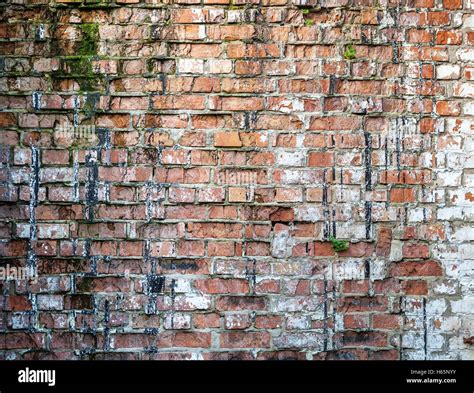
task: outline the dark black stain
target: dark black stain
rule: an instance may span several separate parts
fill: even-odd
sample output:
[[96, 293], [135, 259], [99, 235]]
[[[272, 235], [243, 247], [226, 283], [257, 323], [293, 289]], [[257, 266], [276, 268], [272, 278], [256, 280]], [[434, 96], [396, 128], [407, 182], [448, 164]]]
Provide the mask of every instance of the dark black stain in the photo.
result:
[[163, 293], [163, 291], [165, 283], [165, 278], [166, 277], [153, 274], [150, 274], [147, 278], [147, 284], [148, 292], [151, 293], [157, 294], [159, 293]]

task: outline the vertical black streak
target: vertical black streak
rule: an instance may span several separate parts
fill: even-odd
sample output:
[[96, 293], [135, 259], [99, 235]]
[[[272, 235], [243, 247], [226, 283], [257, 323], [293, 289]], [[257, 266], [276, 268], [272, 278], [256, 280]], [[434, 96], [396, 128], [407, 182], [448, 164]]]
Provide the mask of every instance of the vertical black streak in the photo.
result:
[[426, 305], [426, 298], [423, 298], [423, 318], [424, 338], [424, 360], [427, 360], [428, 356], [427, 339], [427, 324]]
[[98, 201], [98, 168], [97, 161], [90, 156], [92, 155], [86, 155], [86, 166], [88, 169], [87, 175], [86, 194], [86, 217], [89, 222], [94, 222], [94, 212], [93, 207]]
[[372, 224], [372, 202], [366, 200], [365, 205], [365, 223], [366, 235], [366, 239], [370, 239], [371, 238]]
[[368, 191], [373, 189], [372, 184], [372, 167], [371, 169], [372, 160], [371, 155], [372, 157], [372, 138], [369, 132], [364, 132], [365, 146], [364, 154], [365, 170], [365, 187], [367, 191]]

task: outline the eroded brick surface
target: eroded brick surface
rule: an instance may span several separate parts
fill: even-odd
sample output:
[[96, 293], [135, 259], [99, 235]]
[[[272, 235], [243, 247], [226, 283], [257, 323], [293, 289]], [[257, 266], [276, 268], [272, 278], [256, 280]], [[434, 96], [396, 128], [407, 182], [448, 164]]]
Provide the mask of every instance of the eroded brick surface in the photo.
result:
[[155, 1], [127, 0], [103, 3], [62, 0], [57, 2], [17, 0], [0, 3], [0, 201], [0, 255], [4, 269], [24, 269], [35, 280], [0, 280], [0, 357], [4, 359], [473, 359], [474, 324], [474, 236], [473, 83], [474, 3], [470, 1], [366, 0]]

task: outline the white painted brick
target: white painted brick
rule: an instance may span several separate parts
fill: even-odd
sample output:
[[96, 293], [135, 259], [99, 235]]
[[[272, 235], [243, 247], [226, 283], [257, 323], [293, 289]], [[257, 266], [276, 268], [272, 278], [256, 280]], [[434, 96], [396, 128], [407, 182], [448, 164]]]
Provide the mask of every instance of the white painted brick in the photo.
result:
[[467, 119], [455, 118], [451, 118], [446, 120], [446, 130], [448, 133], [463, 134], [469, 134], [473, 132], [474, 130], [474, 121]]
[[380, 280], [386, 278], [387, 274], [387, 261], [383, 259], [375, 259], [370, 261], [370, 279], [373, 280]]
[[410, 348], [415, 349], [424, 347], [424, 336], [423, 332], [419, 332], [411, 331], [404, 334], [403, 333], [402, 342], [402, 347], [410, 349]]
[[357, 202], [361, 200], [360, 189], [359, 185], [355, 187], [347, 186], [336, 186], [335, 189], [336, 201], [339, 202], [344, 202], [342, 203], [349, 201], [353, 202]]
[[422, 300], [418, 298], [406, 297], [405, 297], [402, 302], [402, 310], [403, 310], [409, 315], [422, 315], [423, 313], [423, 304]]
[[195, 73], [200, 74], [204, 73], [204, 60], [196, 59], [178, 59], [177, 62], [177, 72], [180, 73]]
[[399, 261], [403, 258], [403, 254], [402, 250], [403, 246], [402, 242], [399, 240], [392, 240], [391, 245], [389, 260], [392, 261]]
[[40, 294], [42, 295], [37, 295], [36, 300], [38, 309], [41, 310], [62, 310], [63, 308], [63, 296], [61, 295], [54, 295]]
[[28, 329], [31, 325], [32, 321], [31, 320], [31, 315], [28, 313], [20, 313], [16, 312], [18, 313], [12, 313], [11, 316], [11, 325], [12, 329]]
[[441, 316], [446, 311], [447, 307], [446, 300], [442, 299], [429, 299], [426, 304], [426, 314], [429, 316]]
[[[45, 224], [43, 223], [37, 226], [37, 238], [56, 239], [64, 239], [69, 237], [69, 224]], [[30, 224], [17, 224], [17, 235], [22, 238], [29, 238], [30, 234]]]
[[286, 312], [309, 311], [314, 311], [322, 309], [322, 304], [319, 299], [305, 296], [297, 296], [287, 297], [281, 296], [276, 298], [272, 298], [270, 309], [273, 312]]
[[187, 329], [191, 327], [191, 318], [189, 314], [175, 313], [171, 313], [173, 314], [169, 314], [165, 317], [164, 326], [167, 329]]
[[352, 260], [348, 261], [345, 261], [341, 263], [334, 263], [334, 278], [337, 280], [361, 280], [365, 278], [365, 265], [364, 261], [356, 260]]
[[435, 283], [433, 284], [432, 289], [433, 293], [439, 295], [453, 295], [457, 292], [458, 288], [458, 286], [457, 281], [453, 280], [443, 280], [445, 281]]
[[439, 208], [437, 212], [437, 216], [438, 220], [448, 220], [461, 219], [463, 216], [463, 208], [461, 207], [448, 207], [444, 208]]
[[472, 313], [474, 309], [474, 296], [470, 295], [472, 296], [464, 296], [464, 298], [460, 300], [451, 301], [451, 308], [452, 312], [457, 313]]
[[474, 28], [474, 17], [473, 15], [469, 15], [464, 18], [463, 27], [463, 28], [467, 28], [469, 29]]
[[310, 348], [318, 350], [322, 350], [324, 343], [323, 335], [321, 333], [313, 332], [303, 333], [284, 333], [279, 336], [274, 338], [274, 345], [278, 348]]
[[445, 339], [443, 335], [439, 334], [434, 334], [433, 332], [429, 332], [431, 333], [427, 335], [427, 345], [428, 351], [432, 351], [441, 350], [443, 347], [445, 343]]
[[218, 60], [212, 59], [208, 61], [209, 73], [214, 74], [221, 74], [228, 73], [232, 72], [232, 61], [230, 60]]
[[280, 232], [275, 235], [272, 241], [272, 256], [276, 258], [287, 258], [291, 256], [293, 243], [292, 239], [290, 236], [288, 231], [283, 231], [285, 232]]
[[[474, 187], [474, 173], [464, 173], [463, 178], [463, 185], [466, 187]], [[472, 195], [474, 192], [474, 188], [470, 188], [472, 189], [467, 189], [466, 191], [471, 193]]]
[[474, 103], [472, 102], [467, 102], [463, 104], [463, 111], [464, 115], [474, 115]]
[[299, 330], [310, 329], [311, 327], [311, 321], [309, 317], [310, 316], [302, 315], [294, 315], [296, 316], [291, 316], [287, 318], [286, 323], [286, 328], [290, 330]]
[[451, 240], [456, 241], [467, 241], [474, 240], [474, 231], [472, 227], [473, 226], [465, 226], [457, 228], [456, 228], [453, 233]]
[[315, 206], [306, 205], [302, 206], [299, 206], [295, 207], [294, 211], [296, 219], [302, 221], [319, 221], [324, 218], [323, 217], [323, 208], [320, 206]]
[[436, 173], [437, 179], [437, 185], [440, 186], [459, 186], [461, 185], [462, 175], [462, 171], [440, 171]]
[[408, 214], [408, 221], [411, 222], [419, 222], [430, 221], [431, 217], [431, 210], [424, 208], [412, 208], [414, 209], [409, 209]]
[[474, 244], [469, 244], [471, 243], [467, 244], [464, 244], [459, 246], [459, 253], [461, 258], [464, 259], [474, 259]]
[[474, 60], [474, 49], [472, 49], [468, 48], [470, 49], [462, 49], [458, 50], [457, 55], [459, 59], [460, 60], [464, 62], [473, 62]]
[[438, 79], [458, 79], [460, 76], [460, 66], [458, 65], [448, 64], [444, 64], [442, 65], [438, 65], [436, 68], [436, 75]]
[[453, 86], [453, 96], [455, 97], [470, 98], [474, 98], [474, 83], [466, 82], [463, 83], [461, 82], [457, 83]]
[[306, 155], [304, 151], [279, 151], [276, 155], [276, 164], [284, 166], [303, 166], [306, 161]]
[[366, 233], [366, 229], [365, 224], [357, 224], [349, 222], [344, 222], [337, 225], [336, 230], [337, 234], [337, 238], [355, 240], [365, 239]]

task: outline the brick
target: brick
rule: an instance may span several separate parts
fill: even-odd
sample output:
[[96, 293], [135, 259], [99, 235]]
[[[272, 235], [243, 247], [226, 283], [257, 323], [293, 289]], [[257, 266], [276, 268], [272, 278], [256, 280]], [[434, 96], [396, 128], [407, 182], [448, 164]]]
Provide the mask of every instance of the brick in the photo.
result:
[[408, 258], [428, 258], [429, 256], [429, 247], [425, 244], [417, 244], [419, 243], [409, 244], [405, 243], [403, 246], [403, 257]]
[[387, 344], [387, 337], [385, 333], [377, 331], [372, 332], [368, 332], [346, 331], [343, 336], [343, 342], [346, 347], [360, 346], [381, 347], [385, 347]]
[[405, 280], [407, 281], [402, 281], [402, 291], [408, 295], [423, 296], [424, 296], [428, 294], [428, 284], [426, 281], [422, 280]]
[[190, 203], [194, 202], [196, 191], [194, 188], [170, 188], [169, 191], [169, 198], [170, 202], [181, 203]]
[[222, 202], [225, 198], [225, 191], [223, 188], [217, 187], [216, 188], [212, 188], [200, 189], [198, 192], [198, 201], [201, 202]]
[[444, 64], [436, 67], [436, 77], [439, 79], [458, 79], [460, 76], [460, 66], [458, 65]]
[[387, 301], [384, 297], [380, 296], [376, 296], [374, 297], [346, 297], [340, 300], [340, 308], [345, 310], [347, 312], [353, 312], [376, 311], [383, 311], [387, 310]]
[[308, 165], [314, 167], [329, 167], [333, 165], [334, 163], [334, 155], [333, 153], [325, 152], [313, 152], [309, 154], [308, 159]]
[[255, 327], [259, 329], [275, 329], [280, 328], [283, 324], [282, 319], [280, 316], [276, 315], [265, 315], [261, 316], [257, 316], [256, 319], [255, 323]]
[[242, 231], [242, 224], [212, 223], [189, 223], [187, 227], [189, 236], [191, 237], [204, 238], [239, 238]]
[[219, 132], [215, 134], [214, 141], [214, 146], [219, 147], [241, 147], [242, 143], [238, 132]]
[[444, 116], [456, 116], [460, 114], [461, 112], [461, 106], [459, 102], [447, 101], [438, 101], [436, 104], [436, 111], [439, 115]]
[[215, 242], [209, 241], [208, 244], [208, 255], [211, 256], [233, 256], [235, 253], [235, 247], [234, 242], [228, 241], [223, 241]]
[[243, 111], [260, 110], [264, 107], [263, 103], [263, 99], [259, 97], [251, 97], [229, 96], [217, 96], [210, 98], [210, 103], [209, 105], [211, 110], [236, 111]]
[[266, 332], [225, 332], [220, 335], [220, 348], [268, 348], [270, 345], [270, 335]]
[[415, 202], [415, 198], [416, 196], [415, 191], [417, 191], [413, 188], [392, 188], [390, 192], [390, 201], [394, 203], [400, 203]]
[[372, 321], [372, 325], [374, 329], [385, 329], [389, 330], [396, 329], [400, 328], [402, 321], [401, 322], [401, 317], [399, 315], [383, 314], [374, 314], [373, 317]]
[[247, 189], [243, 187], [230, 187], [228, 192], [229, 198], [229, 202], [246, 202], [248, 198], [247, 197]]
[[220, 297], [217, 301], [216, 307], [218, 310], [229, 311], [233, 311], [242, 309], [251, 310], [249, 311], [258, 310], [264, 310], [266, 306], [266, 302], [265, 298], [261, 297], [228, 296], [226, 297]]
[[436, 261], [429, 260], [427, 261], [408, 261], [395, 263], [391, 265], [390, 273], [394, 276], [406, 277], [429, 276], [441, 276], [443, 272], [442, 269]]
[[204, 280], [195, 281], [194, 286], [200, 291], [204, 293], [209, 293], [213, 294], [220, 293], [247, 293], [249, 288], [248, 284], [245, 280], [229, 279], [210, 279]]
[[219, 328], [220, 326], [220, 318], [219, 314], [215, 313], [211, 313], [207, 314], [196, 314], [194, 317], [194, 323], [195, 327], [199, 329], [206, 328]]
[[278, 188], [276, 191], [275, 199], [279, 202], [301, 202], [302, 200], [302, 191], [303, 190], [299, 189]]

